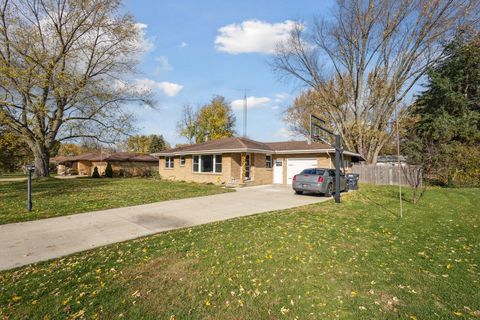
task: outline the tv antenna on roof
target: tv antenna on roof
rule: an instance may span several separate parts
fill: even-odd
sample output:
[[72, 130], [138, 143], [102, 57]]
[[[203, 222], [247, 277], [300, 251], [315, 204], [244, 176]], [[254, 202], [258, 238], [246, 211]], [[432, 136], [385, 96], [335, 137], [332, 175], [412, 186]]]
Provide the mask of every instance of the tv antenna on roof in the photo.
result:
[[247, 121], [248, 123], [247, 115], [248, 103], [247, 92], [252, 90], [248, 89], [243, 89], [244, 96], [243, 109], [243, 137], [247, 137]]

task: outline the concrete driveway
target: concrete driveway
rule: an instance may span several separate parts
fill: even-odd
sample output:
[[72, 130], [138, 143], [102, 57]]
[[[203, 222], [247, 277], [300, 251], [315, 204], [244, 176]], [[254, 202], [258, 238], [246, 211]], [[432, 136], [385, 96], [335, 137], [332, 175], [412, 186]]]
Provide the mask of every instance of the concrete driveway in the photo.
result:
[[105, 245], [132, 239], [164, 231], [192, 226], [270, 211], [295, 207], [328, 200], [329, 198], [307, 195], [303, 196], [295, 195], [290, 187], [269, 185], [239, 189], [235, 192], [209, 196], [169, 201], [136, 206], [85, 213], [68, 216], [4, 225], [0, 225], [0, 271], [28, 264], [46, 260]]

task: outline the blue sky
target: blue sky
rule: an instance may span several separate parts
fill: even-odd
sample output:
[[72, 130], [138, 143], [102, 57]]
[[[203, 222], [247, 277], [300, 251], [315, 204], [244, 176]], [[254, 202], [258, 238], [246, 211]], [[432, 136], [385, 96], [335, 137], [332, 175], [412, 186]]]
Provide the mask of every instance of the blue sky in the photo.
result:
[[174, 1], [136, 0], [127, 0], [124, 4], [125, 10], [134, 15], [137, 22], [143, 24], [146, 52], [139, 67], [138, 81], [153, 89], [157, 103], [156, 111], [139, 106], [134, 108], [141, 134], [163, 134], [171, 144], [186, 142], [176, 133], [176, 123], [180, 118], [183, 104], [190, 104], [194, 106], [208, 102], [216, 94], [221, 95], [231, 102], [237, 117], [237, 134], [243, 134], [243, 118], [240, 106], [244, 88], [249, 89], [248, 137], [263, 141], [277, 141], [290, 139], [285, 124], [282, 120], [282, 112], [301, 88], [298, 83], [279, 81], [268, 65], [274, 41], [285, 37], [294, 20], [303, 20], [307, 28], [313, 16], [327, 13], [332, 4], [330, 1], [307, 0], [299, 1], [259, 0], [255, 1], [179, 0]]

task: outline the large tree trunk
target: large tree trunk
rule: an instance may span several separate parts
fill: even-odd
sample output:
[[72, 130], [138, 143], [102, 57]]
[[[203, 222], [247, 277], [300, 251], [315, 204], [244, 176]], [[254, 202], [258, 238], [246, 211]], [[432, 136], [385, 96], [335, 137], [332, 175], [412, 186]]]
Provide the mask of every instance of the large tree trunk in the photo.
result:
[[38, 143], [35, 143], [31, 149], [32, 149], [34, 157], [35, 171], [35, 176], [38, 177], [48, 177], [49, 175], [49, 165], [50, 155], [49, 150], [42, 145]]

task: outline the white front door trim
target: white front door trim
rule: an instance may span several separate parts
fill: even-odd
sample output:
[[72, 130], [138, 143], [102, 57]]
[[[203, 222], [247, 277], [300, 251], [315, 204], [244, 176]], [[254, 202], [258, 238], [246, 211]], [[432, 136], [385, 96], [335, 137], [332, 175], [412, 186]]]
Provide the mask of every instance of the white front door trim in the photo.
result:
[[278, 158], [273, 161], [274, 170], [273, 175], [273, 183], [276, 184], [283, 184], [283, 165], [284, 159], [282, 158]]

